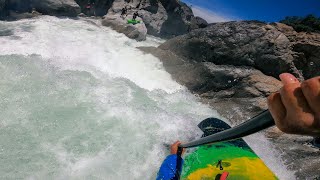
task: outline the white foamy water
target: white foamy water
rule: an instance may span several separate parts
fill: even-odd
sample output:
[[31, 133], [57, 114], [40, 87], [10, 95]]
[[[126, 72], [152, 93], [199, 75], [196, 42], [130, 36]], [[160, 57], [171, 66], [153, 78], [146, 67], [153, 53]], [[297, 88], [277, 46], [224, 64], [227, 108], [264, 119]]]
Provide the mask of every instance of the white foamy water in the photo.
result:
[[287, 170], [281, 157], [283, 154], [275, 149], [274, 145], [264, 137], [263, 133], [257, 133], [255, 134], [244, 138], [245, 140], [249, 145], [264, 162], [277, 176], [280, 179], [287, 180], [291, 180], [296, 179], [294, 172]]
[[[0, 174], [3, 179], [154, 179], [161, 163], [168, 151], [164, 144], [170, 144], [176, 140], [187, 141], [199, 137], [200, 133], [196, 125], [203, 119], [210, 117], [218, 117], [217, 113], [209, 107], [198, 102], [196, 98], [183, 87], [176, 83], [164, 69], [161, 63], [157, 58], [143, 53], [134, 47], [142, 45], [157, 45], [161, 40], [149, 38], [147, 42], [136, 42], [108, 28], [83, 20], [60, 19], [52, 17], [43, 17], [36, 19], [13, 22], [0, 22], [0, 30], [11, 31], [12, 35], [0, 36], [0, 146]], [[254, 145], [255, 150], [261, 155], [282, 180], [290, 176], [285, 173], [285, 167], [276, 164], [281, 164], [266, 144], [263, 149]], [[252, 140], [257, 144], [266, 142], [262, 138]]]

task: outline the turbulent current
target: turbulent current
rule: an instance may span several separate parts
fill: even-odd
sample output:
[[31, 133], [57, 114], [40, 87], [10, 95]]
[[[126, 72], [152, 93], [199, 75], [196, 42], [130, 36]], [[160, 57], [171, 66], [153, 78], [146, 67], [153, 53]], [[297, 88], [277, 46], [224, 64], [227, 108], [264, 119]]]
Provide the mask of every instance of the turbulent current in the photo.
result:
[[[198, 99], [182, 86], [176, 83], [164, 69], [160, 61], [153, 56], [144, 54], [134, 47], [146, 45], [157, 46], [162, 40], [150, 37], [146, 42], [136, 42], [108, 28], [100, 26], [98, 22], [82, 19], [78, 20], [62, 19], [45, 16], [37, 19], [22, 20], [14, 22], [0, 22], [0, 175], [0, 179], [154, 179], [161, 162], [169, 152], [167, 145], [178, 139], [182, 141], [188, 141], [200, 136], [201, 132], [197, 128], [197, 124], [203, 119], [210, 117], [220, 117], [217, 113], [206, 105], [201, 104]], [[286, 171], [286, 167], [278, 160], [279, 152], [274, 151], [271, 144], [259, 134], [247, 139], [256, 152], [260, 155], [269, 167], [282, 179], [292, 179], [291, 175]]]

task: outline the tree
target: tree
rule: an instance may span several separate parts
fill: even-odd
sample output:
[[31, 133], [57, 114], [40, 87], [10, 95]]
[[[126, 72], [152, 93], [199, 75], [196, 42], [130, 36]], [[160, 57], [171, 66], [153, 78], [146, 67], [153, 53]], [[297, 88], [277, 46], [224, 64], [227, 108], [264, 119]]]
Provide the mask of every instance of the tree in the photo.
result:
[[305, 17], [291, 16], [286, 17], [285, 19], [280, 21], [280, 22], [288, 25], [291, 26], [298, 32], [304, 31], [305, 32], [316, 32], [320, 33], [320, 18], [315, 16], [315, 15], [310, 14]]

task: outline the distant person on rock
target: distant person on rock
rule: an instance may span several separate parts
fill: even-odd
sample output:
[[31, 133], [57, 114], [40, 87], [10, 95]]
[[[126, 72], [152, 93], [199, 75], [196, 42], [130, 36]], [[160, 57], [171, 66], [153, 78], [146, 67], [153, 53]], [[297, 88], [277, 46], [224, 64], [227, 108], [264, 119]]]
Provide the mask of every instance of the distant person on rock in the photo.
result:
[[85, 5], [86, 13], [85, 14], [89, 16], [96, 16], [95, 7], [95, 1], [93, 0], [89, 0], [86, 6]]
[[122, 8], [121, 12], [121, 16], [120, 17], [124, 18], [126, 16], [127, 12], [127, 7], [123, 7], [125, 8]]
[[[315, 145], [320, 145], [320, 76], [309, 79], [303, 82], [299, 82], [299, 80], [289, 73], [284, 73], [279, 76], [284, 86], [279, 91], [273, 94], [268, 97], [268, 106], [277, 127], [282, 131], [286, 133], [293, 134], [307, 135], [315, 137], [314, 143], [319, 143]], [[157, 176], [157, 180], [166, 180], [179, 179], [181, 170], [183, 165], [183, 159], [177, 155], [178, 147], [181, 143], [178, 141], [171, 145], [171, 154], [163, 162], [160, 168]], [[225, 178], [228, 176], [225, 173]]]
[[86, 10], [86, 14], [89, 15], [90, 15], [91, 10], [91, 6], [90, 2], [88, 2], [85, 8]]
[[92, 16], [96, 16], [95, 3], [93, 3], [95, 2], [91, 3], [90, 15]]
[[137, 20], [136, 19], [139, 15], [137, 11], [133, 14], [133, 20]]

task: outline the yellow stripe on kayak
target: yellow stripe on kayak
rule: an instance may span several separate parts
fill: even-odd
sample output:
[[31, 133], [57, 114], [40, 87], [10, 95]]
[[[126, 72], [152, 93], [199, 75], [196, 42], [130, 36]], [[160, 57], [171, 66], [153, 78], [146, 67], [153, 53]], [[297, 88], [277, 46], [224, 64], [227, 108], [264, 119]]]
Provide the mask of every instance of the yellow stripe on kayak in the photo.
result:
[[223, 173], [224, 172], [229, 172], [229, 176], [228, 176], [227, 180], [244, 180], [248, 179], [253, 180], [273, 180], [277, 179], [274, 175], [265, 165], [259, 158], [252, 158], [245, 157], [241, 158], [236, 158], [228, 160], [228, 159], [223, 160], [222, 165], [222, 167], [224, 163], [229, 165], [224, 167], [223, 166], [223, 170], [219, 170], [221, 169], [215, 165], [217, 164], [208, 164], [207, 168], [199, 169], [191, 173], [186, 179], [187, 180], [215, 180], [216, 176]]

